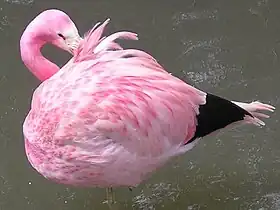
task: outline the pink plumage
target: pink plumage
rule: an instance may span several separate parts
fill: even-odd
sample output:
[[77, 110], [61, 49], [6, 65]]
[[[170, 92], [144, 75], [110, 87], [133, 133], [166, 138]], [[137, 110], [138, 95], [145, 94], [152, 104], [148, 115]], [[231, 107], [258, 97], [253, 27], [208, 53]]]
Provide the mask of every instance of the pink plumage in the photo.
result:
[[[137, 40], [137, 34], [129, 32], [119, 32], [102, 38], [103, 30], [110, 20], [106, 20], [103, 24], [95, 26], [80, 43], [72, 58], [65, 66], [42, 83], [33, 94], [31, 109], [25, 120], [23, 127], [27, 157], [34, 168], [45, 177], [60, 183], [78, 186], [98, 186], [103, 187], [126, 186], [134, 186], [140, 183], [150, 174], [173, 157], [184, 153], [193, 147], [199, 138], [235, 122], [252, 123], [258, 125], [265, 125], [262, 121], [255, 117], [269, 117], [257, 111], [264, 110], [273, 111], [274, 107], [258, 102], [246, 103], [232, 102], [210, 94], [205, 93], [189, 85], [168, 73], [152, 56], [142, 51], [134, 49], [124, 49], [114, 41], [120, 38]], [[32, 50], [31, 46], [27, 49], [23, 38], [20, 49]], [[32, 60], [27, 58], [25, 62], [31, 71], [36, 71], [27, 64]], [[40, 71], [40, 66], [37, 66], [36, 72]], [[28, 37], [28, 32], [22, 37]]]

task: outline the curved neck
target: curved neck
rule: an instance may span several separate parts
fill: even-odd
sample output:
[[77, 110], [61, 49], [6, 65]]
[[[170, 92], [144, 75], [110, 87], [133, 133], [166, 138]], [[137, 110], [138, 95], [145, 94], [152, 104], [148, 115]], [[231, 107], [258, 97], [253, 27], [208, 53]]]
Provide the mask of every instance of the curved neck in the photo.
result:
[[25, 30], [21, 38], [20, 43], [20, 48], [21, 56], [22, 60], [26, 66], [40, 81], [44, 81], [52, 76], [58, 71], [59, 71], [59, 67], [58, 66], [47, 59], [42, 55], [41, 50], [42, 46], [47, 42], [39, 38], [31, 35], [37, 33], [29, 33], [28, 30]]

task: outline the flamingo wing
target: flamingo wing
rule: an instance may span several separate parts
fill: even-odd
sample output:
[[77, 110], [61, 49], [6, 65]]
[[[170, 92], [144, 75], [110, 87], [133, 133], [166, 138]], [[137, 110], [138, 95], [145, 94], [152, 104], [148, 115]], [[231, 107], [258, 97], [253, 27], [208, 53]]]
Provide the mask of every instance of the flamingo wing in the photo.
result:
[[[182, 145], [194, 135], [196, 123], [196, 117], [199, 105], [204, 103], [206, 94], [186, 84], [180, 80], [165, 72], [161, 71], [154, 71], [147, 67], [139, 65], [129, 60], [134, 58], [128, 58], [121, 60], [115, 60], [98, 63], [91, 67], [90, 71], [82, 72], [83, 76], [74, 77], [64, 80], [62, 91], [56, 91], [52, 98], [43, 99], [49, 101], [55, 101], [59, 99], [64, 104], [52, 104], [57, 108], [60, 113], [58, 127], [56, 128], [54, 137], [63, 141], [69, 140], [70, 144], [76, 143], [92, 145], [94, 147], [98, 144], [110, 144], [120, 146], [133, 153], [144, 155], [151, 155], [155, 156], [160, 155], [175, 147], [177, 148]], [[81, 73], [79, 66], [84, 64], [76, 64], [73, 71]], [[95, 79], [88, 79], [91, 75], [95, 75]], [[73, 108], [70, 104], [74, 104]]]

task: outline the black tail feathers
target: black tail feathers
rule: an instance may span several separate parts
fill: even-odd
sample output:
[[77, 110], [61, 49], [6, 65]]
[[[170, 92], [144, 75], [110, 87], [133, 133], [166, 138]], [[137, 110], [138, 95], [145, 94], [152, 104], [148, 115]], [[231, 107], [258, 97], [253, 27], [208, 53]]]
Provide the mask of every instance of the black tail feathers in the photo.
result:
[[205, 136], [215, 131], [225, 127], [230, 124], [238, 121], [242, 121], [246, 115], [253, 116], [248, 112], [230, 101], [214, 95], [207, 93], [206, 100], [206, 104], [199, 106], [199, 113], [197, 116], [197, 122], [196, 131], [194, 137], [189, 141], [187, 143], [191, 142], [198, 138]]

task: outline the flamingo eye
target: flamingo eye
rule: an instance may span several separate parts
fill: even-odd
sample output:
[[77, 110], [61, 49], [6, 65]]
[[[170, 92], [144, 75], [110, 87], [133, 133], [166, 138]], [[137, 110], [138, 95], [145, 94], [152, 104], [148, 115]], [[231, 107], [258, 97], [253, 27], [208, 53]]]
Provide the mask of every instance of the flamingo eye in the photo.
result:
[[60, 33], [58, 33], [58, 36], [64, 39], [65, 40], [67, 39]]

